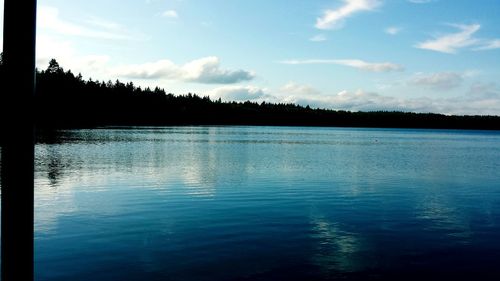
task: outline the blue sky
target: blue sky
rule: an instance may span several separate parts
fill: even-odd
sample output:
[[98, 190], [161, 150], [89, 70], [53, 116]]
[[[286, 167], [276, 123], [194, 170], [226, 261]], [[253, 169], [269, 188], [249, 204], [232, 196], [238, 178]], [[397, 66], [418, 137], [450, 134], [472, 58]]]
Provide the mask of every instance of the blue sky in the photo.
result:
[[56, 58], [63, 67], [96, 79], [131, 81], [140, 86], [160, 86], [175, 94], [196, 93], [226, 100], [244, 100], [299, 103], [316, 107], [349, 110], [398, 110], [452, 114], [500, 114], [500, 1], [496, 0], [206, 0], [88, 0], [84, 1], [38, 0], [37, 67], [44, 69], [50, 58]]

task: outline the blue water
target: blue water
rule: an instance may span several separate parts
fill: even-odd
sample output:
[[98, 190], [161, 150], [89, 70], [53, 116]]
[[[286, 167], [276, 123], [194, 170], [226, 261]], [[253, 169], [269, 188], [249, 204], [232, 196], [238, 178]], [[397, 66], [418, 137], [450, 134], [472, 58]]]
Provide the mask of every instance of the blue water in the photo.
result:
[[35, 280], [218, 280], [377, 280], [423, 278], [430, 280], [452, 277], [466, 280], [500, 280], [500, 132], [427, 130], [260, 127], [171, 127], [167, 128], [127, 128], [92, 130], [70, 130], [44, 135], [36, 147], [35, 202]]

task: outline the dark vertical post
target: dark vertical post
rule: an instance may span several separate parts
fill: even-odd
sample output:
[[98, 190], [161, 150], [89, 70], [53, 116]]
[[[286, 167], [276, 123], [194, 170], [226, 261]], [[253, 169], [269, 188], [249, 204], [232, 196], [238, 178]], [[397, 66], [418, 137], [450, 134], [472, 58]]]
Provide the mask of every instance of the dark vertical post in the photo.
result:
[[1, 178], [1, 275], [3, 281], [34, 280], [33, 238], [34, 228], [34, 152], [33, 109], [35, 74], [35, 45], [36, 23], [36, 0], [4, 0], [4, 33], [3, 59], [6, 76], [5, 85], [0, 85], [2, 127]]

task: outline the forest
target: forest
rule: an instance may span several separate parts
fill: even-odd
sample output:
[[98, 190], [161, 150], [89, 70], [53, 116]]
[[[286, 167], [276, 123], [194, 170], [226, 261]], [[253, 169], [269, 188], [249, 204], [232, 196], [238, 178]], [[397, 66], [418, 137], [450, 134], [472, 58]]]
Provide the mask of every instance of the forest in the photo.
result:
[[[137, 87], [131, 82], [88, 80], [83, 79], [81, 74], [75, 75], [70, 70], [66, 71], [53, 59], [46, 70], [36, 70], [36, 83], [34, 111], [35, 121], [37, 128], [91, 128], [107, 126], [156, 126], [179, 125], [261, 125], [284, 126], [321, 126], [354, 127], [405, 128], [432, 128], [500, 130], [500, 116], [453, 116], [430, 113], [392, 112], [387, 111], [355, 112], [314, 108], [293, 104], [258, 102], [230, 102], [211, 99], [207, 96], [200, 96], [196, 94], [175, 95], [157, 87], [153, 89]], [[5, 75], [2, 61], [0, 58], [0, 85], [4, 86]], [[15, 94], [15, 90], [10, 90], [3, 88], [1, 95]]]

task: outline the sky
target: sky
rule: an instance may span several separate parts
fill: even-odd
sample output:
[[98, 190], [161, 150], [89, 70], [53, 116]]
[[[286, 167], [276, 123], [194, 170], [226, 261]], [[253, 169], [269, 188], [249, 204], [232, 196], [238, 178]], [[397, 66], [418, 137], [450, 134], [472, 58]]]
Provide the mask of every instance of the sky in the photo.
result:
[[296, 103], [316, 107], [351, 111], [390, 110], [467, 115], [500, 115], [500, 6], [500, 0], [198, 0], [38, 0], [37, 67], [45, 70], [50, 59], [55, 58], [63, 68], [93, 79], [131, 81], [138, 86], [163, 87], [167, 92], [178, 94], [195, 93], [217, 99], [243, 101]]

